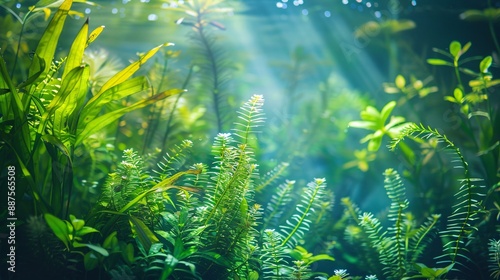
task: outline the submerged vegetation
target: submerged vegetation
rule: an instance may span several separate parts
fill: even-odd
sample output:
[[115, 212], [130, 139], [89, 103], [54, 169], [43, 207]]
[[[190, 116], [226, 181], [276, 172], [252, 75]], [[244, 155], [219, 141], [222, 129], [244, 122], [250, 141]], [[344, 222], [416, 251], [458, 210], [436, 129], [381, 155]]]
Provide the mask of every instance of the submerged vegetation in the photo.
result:
[[[2, 279], [33, 279], [43, 277], [58, 279], [424, 279], [500, 279], [500, 136], [498, 60], [494, 9], [490, 2], [485, 10], [467, 10], [460, 15], [461, 20], [486, 20], [492, 35], [491, 55], [473, 54], [473, 42], [462, 43], [458, 37], [425, 56], [419, 56], [396, 37], [420, 27], [410, 19], [385, 18], [368, 21], [352, 31], [353, 39], [372, 37], [388, 57], [387, 79], [379, 88], [388, 95], [378, 98], [350, 89], [347, 81], [332, 71], [314, 86], [305, 82], [318, 62], [301, 45], [291, 49], [290, 62], [280, 64], [284, 94], [269, 99], [284, 101], [278, 106], [266, 104], [268, 94], [246, 94], [246, 85], [237, 86], [245, 59], [231, 52], [230, 37], [219, 35], [232, 27], [224, 24], [224, 19], [244, 8], [244, 4], [221, 0], [162, 1], [178, 41], [157, 44], [125, 65], [108, 50], [92, 47], [107, 34], [103, 25], [94, 29], [77, 6], [98, 7], [94, 2], [65, 0], [61, 1], [39, 1], [23, 11], [8, 0], [0, 9], [0, 91], [0, 145], [2, 196], [8, 207], [1, 211], [2, 226]], [[71, 15], [81, 19], [69, 43], [62, 36], [72, 28]], [[421, 68], [417, 71], [406, 71], [402, 61], [410, 61]], [[40, 37], [31, 33], [43, 27]], [[334, 5], [315, 0], [316, 5]], [[311, 95], [303, 97], [304, 87]]]

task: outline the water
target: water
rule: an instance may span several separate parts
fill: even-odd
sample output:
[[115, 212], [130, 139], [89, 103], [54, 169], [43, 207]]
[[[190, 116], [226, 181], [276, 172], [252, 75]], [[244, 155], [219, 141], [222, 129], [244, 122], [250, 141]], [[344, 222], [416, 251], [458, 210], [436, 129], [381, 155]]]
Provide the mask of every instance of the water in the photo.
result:
[[[53, 56], [48, 51], [55, 38], [38, 45], [42, 32], [62, 1], [43, 11], [28, 16], [20, 41], [21, 24], [34, 1], [5, 1], [0, 2], [0, 53], [6, 66], [0, 73], [0, 157], [4, 159], [0, 179], [5, 186], [1, 199], [10, 200], [1, 218], [6, 225], [0, 236], [8, 245], [2, 247], [3, 279], [32, 279], [36, 274], [61, 279], [408, 279], [497, 279], [499, 247], [498, 219], [500, 154], [498, 74], [498, 1], [363, 0], [139, 1], [95, 1], [95, 5], [73, 3]], [[105, 29], [87, 49], [85, 57], [61, 61], [69, 54], [82, 54], [70, 49], [85, 19], [89, 18], [89, 32], [104, 24]], [[168, 42], [154, 54], [149, 51]], [[57, 61], [50, 69], [43, 64]], [[197, 14], [199, 6], [209, 10]], [[128, 65], [138, 66], [121, 72]], [[41, 7], [54, 1], [37, 3]]]

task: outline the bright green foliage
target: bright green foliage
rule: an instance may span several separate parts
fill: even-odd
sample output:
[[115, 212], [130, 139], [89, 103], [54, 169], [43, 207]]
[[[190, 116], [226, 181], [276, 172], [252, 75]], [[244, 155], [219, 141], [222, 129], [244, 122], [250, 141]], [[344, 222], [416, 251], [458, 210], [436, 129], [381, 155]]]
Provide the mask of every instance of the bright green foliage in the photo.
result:
[[[45, 214], [44, 217], [47, 224], [51, 229], [57, 238], [63, 242], [70, 253], [74, 253], [78, 252], [83, 255], [82, 251], [82, 247], [86, 247], [91, 250], [85, 254], [83, 261], [86, 269], [91, 270], [95, 268], [99, 258], [110, 256], [108, 250], [98, 245], [87, 243], [82, 243], [84, 236], [91, 233], [98, 233], [99, 231], [91, 227], [85, 226], [85, 221], [74, 217], [73, 215], [70, 215], [70, 221], [61, 220], [58, 218], [50, 214]], [[88, 256], [94, 256], [92, 258]]]
[[450, 258], [441, 261], [446, 264], [455, 264], [468, 259], [465, 253], [467, 250], [465, 245], [471, 237], [476, 228], [473, 223], [478, 219], [478, 214], [482, 211], [480, 202], [481, 190], [475, 183], [480, 179], [471, 178], [468, 165], [464, 157], [460, 151], [446, 136], [441, 134], [436, 130], [412, 124], [390, 145], [393, 150], [396, 147], [397, 143], [407, 137], [411, 137], [425, 139], [433, 137], [437, 139], [438, 143], [443, 143], [454, 158], [453, 161], [457, 163], [457, 168], [463, 169], [463, 179], [459, 181], [461, 185], [459, 190], [455, 195], [456, 201], [453, 207], [453, 212], [448, 218], [447, 225], [447, 229], [440, 232], [444, 241], [444, 254], [441, 258]]
[[410, 81], [407, 81], [403, 75], [397, 75], [394, 83], [384, 83], [383, 85], [385, 93], [392, 94], [403, 94], [405, 97], [404, 101], [412, 98], [416, 96], [423, 98], [427, 96], [428, 94], [433, 93], [438, 91], [438, 88], [434, 86], [424, 87], [429, 82], [429, 78], [422, 80], [424, 81], [418, 79], [413, 76], [410, 77]]
[[370, 213], [364, 213], [358, 218], [359, 222], [371, 241], [371, 243], [379, 255], [380, 262], [383, 266], [384, 275], [389, 279], [402, 279], [403, 277], [411, 275], [412, 271], [411, 265], [421, 256], [436, 224], [439, 215], [435, 215], [427, 222], [417, 228], [410, 213], [405, 212], [409, 205], [405, 193], [405, 189], [398, 173], [392, 169], [387, 169], [384, 174], [385, 176], [385, 186], [387, 194], [391, 201], [391, 205], [389, 209], [388, 220], [392, 222], [392, 226], [384, 230], [379, 220]]
[[300, 202], [296, 207], [296, 212], [292, 215], [291, 219], [286, 221], [286, 224], [281, 225], [280, 228], [284, 238], [282, 242], [282, 246], [287, 246], [290, 248], [294, 248], [302, 238], [304, 238], [306, 232], [309, 230], [311, 222], [310, 217], [315, 208], [319, 208], [325, 194], [325, 178], [317, 178], [312, 182], [310, 182], [304, 190]]
[[368, 151], [376, 151], [380, 148], [384, 135], [388, 135], [391, 139], [397, 136], [400, 132], [407, 124], [404, 118], [399, 116], [392, 116], [388, 123], [386, 123], [396, 105], [396, 102], [392, 101], [385, 105], [381, 111], [379, 111], [375, 108], [371, 106], [366, 107], [366, 109], [360, 113], [362, 121], [353, 121], [349, 123], [349, 126], [374, 131], [374, 133], [369, 134], [359, 141], [362, 143], [368, 142]]
[[261, 257], [263, 266], [262, 269], [263, 276], [267, 279], [275, 280], [276, 279], [286, 279], [287, 275], [289, 275], [291, 271], [287, 260], [289, 257], [283, 249], [282, 242], [282, 236], [274, 230], [268, 229], [264, 231], [263, 236], [264, 240]]
[[175, 89], [156, 94], [128, 106], [101, 113], [103, 105], [149, 89], [149, 85], [145, 79], [140, 77], [128, 80], [139, 68], [161, 48], [163, 44], [146, 53], [136, 61], [110, 78], [89, 101], [87, 95], [89, 89], [90, 69], [83, 61], [83, 55], [86, 48], [100, 33], [101, 27], [89, 35], [89, 22], [85, 22], [74, 39], [67, 57], [58, 63], [52, 63], [59, 39], [72, 4], [72, 0], [65, 0], [50, 21], [38, 44], [25, 81], [15, 85], [15, 78], [9, 75], [4, 57], [0, 57], [0, 103], [3, 120], [0, 127], [2, 141], [7, 144], [1, 148], [2, 157], [16, 159], [25, 178], [25, 189], [18, 189], [19, 196], [25, 193], [34, 199], [34, 213], [52, 213], [61, 217], [67, 216], [71, 204], [66, 201], [71, 200], [73, 181], [73, 160], [75, 148], [96, 132], [101, 131], [126, 113], [143, 107], [182, 91]]

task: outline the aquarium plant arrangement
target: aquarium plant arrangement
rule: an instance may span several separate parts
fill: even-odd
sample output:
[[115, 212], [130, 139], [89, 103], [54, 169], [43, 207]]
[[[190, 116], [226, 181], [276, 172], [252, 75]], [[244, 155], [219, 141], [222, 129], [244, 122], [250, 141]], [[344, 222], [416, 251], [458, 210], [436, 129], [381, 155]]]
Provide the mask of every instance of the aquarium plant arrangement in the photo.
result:
[[[147, 77], [136, 75], [140, 68], [158, 52], [170, 48], [173, 44], [162, 44], [146, 52], [98, 86], [91, 83], [91, 64], [85, 61], [84, 50], [104, 31], [102, 26], [89, 33], [88, 19], [78, 32], [64, 59], [55, 59], [57, 43], [72, 7], [72, 0], [64, 0], [59, 4], [39, 42], [24, 75], [0, 55], [1, 157], [7, 159], [4, 166], [15, 166], [18, 180], [16, 216], [24, 221], [19, 226], [19, 277], [28, 279], [41, 275], [63, 279], [444, 279], [464, 278], [473, 279], [499, 278], [498, 196], [499, 140], [496, 87], [500, 82], [492, 77], [493, 56], [464, 58], [471, 45], [452, 41], [447, 51], [434, 49], [443, 58], [430, 58], [426, 61], [433, 67], [450, 67], [457, 83], [446, 90], [402, 73], [384, 85], [385, 92], [404, 96], [398, 102], [392, 100], [379, 107], [360, 98], [351, 106], [361, 111], [360, 119], [350, 121], [350, 132], [360, 128], [370, 131], [362, 140], [357, 153], [339, 163], [331, 163], [337, 178], [341, 172], [354, 167], [366, 173], [373, 163], [382, 163], [388, 150], [400, 159], [401, 166], [387, 166], [380, 181], [388, 198], [385, 212], [366, 211], [349, 197], [335, 198], [340, 191], [320, 176], [306, 182], [295, 180], [297, 154], [273, 165], [261, 157], [265, 152], [259, 141], [270, 141], [265, 134], [264, 95], [253, 95], [237, 109], [232, 119], [222, 90], [227, 78], [228, 66], [207, 26], [222, 30], [224, 26], [207, 16], [228, 10], [219, 6], [225, 1], [188, 1], [173, 10], [187, 14], [177, 22], [192, 28], [197, 54], [202, 54], [199, 73], [191, 66], [180, 88], [153, 90]], [[80, 178], [96, 179], [94, 167], [103, 159], [96, 156], [94, 141], [112, 136], [120, 119], [127, 113], [157, 104], [149, 125], [161, 119], [166, 106], [176, 111], [194, 74], [200, 74], [204, 92], [212, 102], [217, 130], [209, 151], [197, 148], [193, 140], [179, 136], [153, 153], [138, 153], [155, 145], [153, 140], [143, 147], [129, 147], [123, 150], [120, 161], [111, 156], [102, 161], [109, 166], [105, 178], [95, 183], [98, 195], [85, 209], [80, 204], [85, 185]], [[314, 149], [313, 140], [328, 142], [328, 137], [313, 137], [331, 125], [332, 110], [340, 110], [334, 99], [347, 99], [348, 93], [328, 94], [337, 84], [333, 77], [318, 86], [322, 102], [307, 100], [306, 108], [321, 108], [320, 113], [305, 120], [291, 118], [290, 122], [311, 130], [301, 136], [307, 152], [323, 153]], [[456, 108], [452, 117], [457, 123], [455, 130], [437, 129], [403, 114], [414, 98], [425, 99], [440, 92], [447, 92], [442, 101]], [[52, 13], [49, 2], [41, 1], [30, 9], [30, 13]], [[92, 163], [91, 170], [81, 170], [78, 161], [88, 153]], [[170, 128], [176, 114], [168, 114], [165, 141], [175, 133]], [[349, 122], [342, 118], [334, 123], [338, 130]], [[168, 60], [183, 54], [165, 51]], [[10, 213], [2, 212], [4, 222]]]

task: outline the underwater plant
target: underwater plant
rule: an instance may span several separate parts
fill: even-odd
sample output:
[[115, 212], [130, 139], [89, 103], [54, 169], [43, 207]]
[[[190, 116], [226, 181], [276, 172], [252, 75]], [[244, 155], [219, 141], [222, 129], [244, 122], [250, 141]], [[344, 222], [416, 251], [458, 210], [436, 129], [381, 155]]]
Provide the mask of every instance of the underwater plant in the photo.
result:
[[181, 17], [176, 20], [177, 24], [191, 27], [192, 31], [189, 38], [193, 40], [196, 49], [192, 52], [195, 56], [192, 67], [197, 67], [195, 75], [200, 77], [200, 85], [196, 87], [195, 91], [208, 92], [211, 102], [216, 125], [216, 133], [222, 132], [226, 127], [230, 107], [227, 89], [228, 84], [231, 78], [230, 69], [232, 68], [229, 56], [224, 48], [220, 44], [220, 38], [212, 32], [226, 29], [224, 25], [216, 19], [233, 12], [224, 1], [205, 0], [199, 1], [188, 0], [190, 1], [172, 1], [167, 9], [181, 13]]
[[103, 129], [126, 113], [141, 108], [172, 95], [182, 92], [178, 89], [172, 89], [156, 94], [125, 107], [119, 107], [101, 113], [103, 105], [116, 102], [131, 95], [148, 90], [148, 81], [143, 77], [136, 77], [129, 79], [140, 67], [161, 48], [169, 44], [159, 46], [147, 52], [140, 58], [115, 74], [92, 96], [88, 98], [90, 70], [88, 65], [82, 64], [84, 51], [88, 45], [94, 41], [102, 31], [104, 27], [97, 27], [89, 36], [89, 22], [85, 22], [73, 42], [66, 58], [53, 62], [58, 41], [73, 2], [68, 0], [62, 3], [45, 30], [36, 49], [26, 80], [16, 83], [14, 78], [8, 73], [8, 67], [4, 59], [0, 56], [0, 65], [1, 111], [3, 116], [1, 126], [3, 144], [1, 148], [2, 157], [10, 159], [6, 164], [18, 164], [25, 179], [25, 189], [18, 189], [18, 196], [25, 193], [34, 200], [31, 212], [37, 214], [50, 212], [60, 217], [66, 217], [69, 213], [72, 195], [74, 150], [93, 134]]

